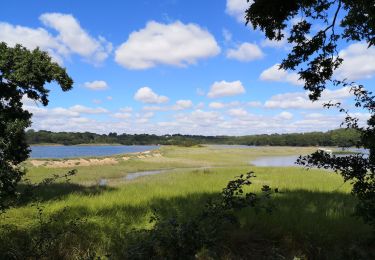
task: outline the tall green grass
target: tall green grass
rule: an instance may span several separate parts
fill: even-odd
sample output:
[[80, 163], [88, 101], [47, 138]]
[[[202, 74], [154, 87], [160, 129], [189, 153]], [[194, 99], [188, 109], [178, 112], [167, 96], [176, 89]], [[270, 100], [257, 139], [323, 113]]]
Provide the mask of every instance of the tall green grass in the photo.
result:
[[[295, 167], [252, 167], [248, 165], [249, 160], [259, 154], [289, 154], [296, 152], [295, 148], [288, 149], [266, 148], [257, 153], [252, 151], [238, 149], [231, 152], [209, 148], [163, 148], [164, 159], [158, 162], [153, 159], [141, 161], [125, 162], [112, 166], [81, 167], [76, 178], [70, 183], [57, 183], [39, 190], [39, 204], [44, 210], [45, 217], [57, 216], [60, 221], [53, 226], [56, 230], [63, 229], [70, 219], [78, 218], [86, 220], [74, 236], [64, 238], [61, 242], [61, 246], [70, 257], [77, 250], [81, 252], [94, 251], [101, 254], [111, 253], [114, 258], [121, 256], [122, 243], [126, 243], [128, 230], [153, 227], [149, 221], [155, 209], [164, 220], [175, 215], [181, 221], [187, 220], [200, 212], [208, 200], [217, 196], [231, 179], [252, 169], [257, 175], [249, 189], [257, 194], [263, 185], [268, 185], [272, 188], [278, 188], [279, 193], [275, 194], [272, 199], [275, 206], [272, 214], [258, 213], [250, 209], [239, 213], [241, 227], [230, 234], [227, 245], [249, 241], [251, 237], [265, 238], [276, 243], [290, 253], [296, 255], [306, 255], [340, 257], [346, 255], [339, 253], [351, 248], [356, 248], [370, 237], [371, 233], [369, 227], [353, 215], [356, 202], [350, 194], [351, 186], [335, 173], [321, 170], [306, 170]], [[10, 245], [15, 246], [14, 250], [21, 250], [21, 241], [38, 230], [37, 211], [31, 200], [1, 216], [0, 240], [9, 242], [0, 247], [3, 251]], [[168, 173], [143, 177], [127, 182], [121, 178], [129, 172], [164, 168], [180, 168]], [[52, 173], [64, 171], [64, 169], [49, 169], [39, 167], [31, 168], [28, 175], [32, 180], [36, 181]], [[95, 185], [88, 185], [88, 181], [102, 177], [114, 179], [107, 188]], [[209, 166], [214, 168], [200, 169], [183, 168], [192, 165], [197, 167]], [[241, 250], [247, 250], [245, 245]], [[195, 163], [189, 165], [187, 161]]]

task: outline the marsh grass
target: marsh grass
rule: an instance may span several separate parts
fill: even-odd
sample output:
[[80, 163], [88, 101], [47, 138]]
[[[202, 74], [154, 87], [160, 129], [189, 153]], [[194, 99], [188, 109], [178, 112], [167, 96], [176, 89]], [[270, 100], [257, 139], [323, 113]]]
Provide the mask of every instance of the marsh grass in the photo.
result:
[[[341, 259], [368, 251], [364, 244], [371, 235], [370, 228], [353, 215], [356, 201], [350, 194], [351, 186], [343, 181], [340, 176], [331, 172], [316, 170], [307, 171], [301, 168], [249, 167], [248, 163], [250, 159], [265, 155], [288, 154], [295, 152], [295, 148], [281, 149], [265, 148], [257, 152], [239, 149], [228, 152], [227, 150], [219, 151], [206, 147], [198, 148], [162, 147], [163, 159], [158, 162], [151, 160], [131, 160], [114, 165], [95, 167], [78, 167], [78, 176], [72, 179], [72, 183], [57, 183], [39, 192], [38, 197], [39, 205], [43, 205], [45, 216], [58, 216], [60, 220], [50, 228], [60, 230], [72, 219], [84, 219], [85, 221], [73, 236], [61, 239], [55, 250], [61, 251], [62, 257], [69, 258], [75, 256], [86, 257], [93, 252], [102, 256], [108, 253], [115, 259], [123, 259], [129, 232], [134, 229], [153, 228], [150, 219], [155, 209], [163, 220], [173, 217], [182, 222], [188, 220], [198, 214], [204, 207], [207, 201], [218, 196], [229, 180], [250, 170], [254, 171], [257, 176], [249, 190], [258, 193], [263, 185], [268, 185], [279, 190], [272, 200], [275, 206], [272, 214], [262, 213], [249, 209], [239, 212], [240, 227], [229, 232], [224, 246], [232, 258], [250, 258], [249, 254], [275, 248], [284, 257], [302, 256], [319, 259]], [[12, 251], [20, 251], [22, 246], [37, 229], [35, 218], [37, 212], [31, 200], [1, 216], [0, 239], [8, 242], [0, 246], [0, 252], [6, 252], [13, 245]], [[180, 168], [172, 172], [138, 178], [130, 181], [119, 181], [108, 187], [101, 187], [89, 184], [102, 177], [115, 180], [129, 172], [169, 168]], [[28, 177], [35, 181], [55, 172], [60, 172], [66, 169], [48, 169], [44, 167], [36, 167], [29, 170]], [[208, 165], [213, 168], [186, 168], [193, 161], [193, 166], [200, 167]]]

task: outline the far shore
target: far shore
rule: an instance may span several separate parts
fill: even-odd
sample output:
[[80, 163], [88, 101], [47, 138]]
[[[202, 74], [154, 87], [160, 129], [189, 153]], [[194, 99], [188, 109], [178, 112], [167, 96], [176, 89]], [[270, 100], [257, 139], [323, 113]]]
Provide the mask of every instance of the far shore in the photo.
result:
[[[355, 153], [357, 152], [350, 152], [346, 150], [349, 149], [355, 149], [359, 147], [347, 147], [343, 148], [338, 146], [294, 146], [286, 145], [282, 146], [278, 145], [261, 145], [257, 146], [257, 145], [235, 144], [198, 144], [190, 147], [200, 146], [198, 145], [207, 146], [218, 146], [222, 145], [225, 146], [229, 146], [234, 145], [232, 146], [240, 145], [238, 146], [260, 147], [305, 147], [312, 148], [312, 147], [316, 148], [323, 147], [321, 148], [341, 149], [334, 152], [338, 154]], [[93, 143], [71, 144], [67, 145], [56, 143], [38, 143], [36, 144], [28, 144], [31, 146], [161, 146], [161, 144], [129, 144], [111, 143]], [[162, 144], [164, 146], [170, 146], [167, 144]], [[175, 145], [169, 145], [172, 146], [177, 146]]]
[[[40, 143], [36, 144], [30, 144], [30, 146], [123, 146], [125, 144], [113, 143], [85, 143], [81, 144], [67, 145], [55, 143]], [[128, 146], [133, 146], [131, 145], [125, 145]], [[151, 145], [153, 145], [152, 143]]]

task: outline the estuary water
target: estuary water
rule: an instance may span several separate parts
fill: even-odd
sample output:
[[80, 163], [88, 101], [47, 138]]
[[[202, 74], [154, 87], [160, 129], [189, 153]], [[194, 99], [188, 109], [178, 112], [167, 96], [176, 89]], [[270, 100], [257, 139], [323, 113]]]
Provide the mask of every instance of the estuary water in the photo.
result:
[[80, 157], [103, 156], [107, 156], [119, 154], [143, 152], [157, 149], [161, 146], [149, 145], [145, 146], [141, 145], [128, 146], [124, 145], [85, 145], [63, 146], [39, 146], [31, 146], [30, 158], [36, 159], [47, 158], [69, 158]]
[[[297, 158], [298, 160], [299, 155], [290, 155], [288, 156], [268, 156], [260, 157], [252, 161], [249, 163], [255, 166], [266, 167], [301, 167], [300, 165], [296, 164]], [[353, 152], [353, 154], [360, 153], [364, 154], [365, 157], [368, 156], [369, 152], [367, 149], [359, 148], [348, 148], [344, 150], [348, 152]], [[339, 155], [341, 154], [339, 154], [335, 156], [345, 156], [345, 154]], [[340, 151], [339, 148], [338, 151]]]

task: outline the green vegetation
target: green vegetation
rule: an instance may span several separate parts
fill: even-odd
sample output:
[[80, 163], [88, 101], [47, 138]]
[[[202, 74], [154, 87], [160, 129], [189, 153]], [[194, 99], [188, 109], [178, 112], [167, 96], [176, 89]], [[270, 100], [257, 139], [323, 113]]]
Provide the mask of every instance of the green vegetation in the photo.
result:
[[109, 133], [108, 135], [91, 133], [87, 132], [83, 133], [61, 132], [39, 131], [29, 130], [27, 133], [27, 140], [29, 144], [37, 144], [50, 143], [66, 145], [87, 144], [103, 144], [144, 145], [153, 144], [172, 145], [176, 145], [188, 147], [200, 144], [230, 144], [253, 145], [262, 146], [266, 145], [277, 146], [328, 146], [351, 147], [357, 145], [360, 135], [356, 130], [340, 129], [324, 132], [299, 133], [262, 135], [236, 136], [210, 136], [182, 135], [178, 134], [161, 136], [144, 134], [125, 134]]
[[[375, 229], [375, 97], [371, 87], [367, 88], [359, 82], [352, 81], [335, 73], [345, 61], [345, 55], [340, 51], [342, 44], [355, 43], [366, 43], [368, 49], [375, 44], [374, 1], [342, 0], [290, 1], [257, 0], [250, 4], [245, 12], [246, 24], [251, 24], [253, 28], [262, 31], [267, 39], [273, 41], [285, 40], [292, 46], [279, 65], [279, 69], [287, 71], [294, 71], [306, 90], [311, 101], [323, 101], [324, 108], [337, 109], [343, 116], [341, 125], [358, 133], [360, 137], [356, 146], [364, 147], [370, 151], [368, 157], [350, 155], [339, 157], [320, 152], [315, 153], [299, 160], [298, 163], [307, 167], [314, 167], [330, 169], [341, 174], [346, 181], [350, 181], [353, 185], [352, 193], [359, 201], [355, 212]], [[354, 107], [337, 101], [324, 101], [323, 94], [325, 89], [332, 86], [348, 89], [354, 100]], [[358, 109], [369, 116], [362, 125], [360, 116], [354, 112]], [[321, 25], [315, 30], [313, 29], [317, 24]], [[295, 23], [289, 23], [296, 19]]]
[[[79, 222], [72, 233], [66, 233], [53, 243], [49, 249], [50, 256], [57, 258], [88, 257], [93, 255], [102, 256], [109, 254], [115, 259], [122, 259], [128, 256], [128, 249], [136, 241], [142, 240], [137, 248], [155, 238], [136, 230], [153, 228], [154, 224], [149, 222], [155, 209], [160, 219], [166, 221], [171, 218], [180, 223], [185, 223], [201, 212], [208, 200], [215, 198], [232, 178], [253, 169], [257, 176], [248, 190], [257, 193], [264, 184], [279, 190], [271, 200], [276, 207], [271, 214], [250, 209], [240, 210], [237, 214], [240, 225], [231, 228], [222, 233], [224, 244], [215, 245], [221, 247], [220, 258], [249, 258], [250, 255], [268, 257], [276, 255], [291, 258], [295, 256], [313, 258], [341, 259], [370, 253], [371, 246], [366, 243], [371, 234], [369, 227], [353, 215], [356, 200], [350, 195], [351, 185], [344, 182], [339, 175], [329, 172], [318, 170], [307, 171], [301, 168], [250, 167], [249, 161], [259, 156], [272, 155], [307, 154], [316, 148], [278, 147], [270, 147], [247, 149], [218, 149], [213, 146], [185, 148], [170, 146], [160, 148], [161, 157], [133, 158], [122, 162], [120, 156], [114, 158], [120, 162], [114, 165], [90, 166], [85, 167], [77, 166], [78, 174], [72, 177], [70, 183], [56, 183], [42, 188], [37, 194], [39, 208], [43, 208], [43, 217], [53, 234], [70, 229], [73, 220], [78, 218]], [[3, 254], [10, 251], [21, 256], [29, 245], [39, 234], [38, 210], [32, 206], [35, 200], [31, 199], [10, 210], [1, 217], [2, 226], [0, 232], [1, 245], [0, 250]], [[67, 168], [30, 167], [26, 176], [35, 182], [57, 173], [66, 172]], [[123, 177], [129, 172], [150, 170], [173, 169], [158, 175], [142, 177], [127, 182]], [[101, 177], [109, 179], [107, 186], [101, 187], [96, 184]], [[204, 256], [206, 251], [203, 247], [197, 254]], [[178, 238], [170, 237], [175, 243]]]
[[26, 140], [25, 129], [31, 126], [31, 113], [23, 108], [23, 99], [27, 98], [36, 102], [40, 102], [45, 107], [48, 103], [48, 90], [44, 85], [53, 81], [57, 83], [63, 91], [67, 91], [72, 88], [73, 82], [64, 69], [56, 63], [52, 61], [50, 56], [45, 52], [38, 49], [31, 51], [17, 44], [15, 47], [8, 47], [6, 43], [0, 41], [0, 149], [0, 213], [12, 205], [14, 199], [17, 195], [17, 185], [21, 180], [24, 173], [23, 169], [19, 167], [19, 164], [27, 159], [30, 151]]

